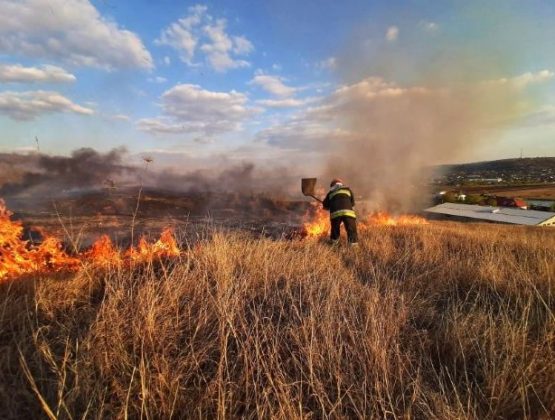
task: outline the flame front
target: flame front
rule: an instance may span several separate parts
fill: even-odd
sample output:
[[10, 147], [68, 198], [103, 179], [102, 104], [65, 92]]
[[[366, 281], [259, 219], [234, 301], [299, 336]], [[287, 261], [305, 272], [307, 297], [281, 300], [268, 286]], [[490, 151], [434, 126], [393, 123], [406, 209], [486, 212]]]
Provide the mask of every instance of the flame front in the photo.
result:
[[[382, 226], [397, 226], [424, 225], [429, 224], [427, 220], [421, 217], [412, 215], [391, 215], [386, 212], [376, 212], [364, 217], [358, 219], [358, 227], [363, 230], [373, 227]], [[303, 225], [303, 230], [308, 237], [321, 237], [329, 234], [330, 224], [329, 213], [321, 208], [319, 208], [309, 216], [305, 216], [305, 219], [309, 219]]]
[[126, 256], [133, 262], [143, 262], [152, 261], [153, 259], [166, 257], [175, 257], [180, 255], [180, 251], [172, 231], [170, 228], [166, 228], [162, 233], [159, 240], [153, 244], [149, 244], [145, 238], [141, 237], [137, 248], [131, 248], [126, 252]]
[[61, 244], [56, 238], [52, 237], [46, 236], [43, 241], [38, 247], [30, 245], [28, 241], [21, 239], [23, 232], [23, 227], [20, 221], [12, 221], [10, 217], [12, 214], [5, 206], [4, 201], [0, 199], [0, 279], [9, 276], [16, 276], [39, 271], [44, 271], [55, 272], [63, 270], [75, 270], [79, 267], [80, 263], [79, 259], [71, 257], [64, 252]]
[[37, 247], [22, 239], [23, 233], [23, 227], [20, 221], [11, 221], [12, 213], [6, 208], [4, 203], [0, 198], [0, 280], [32, 273], [73, 272], [79, 270], [83, 265], [88, 264], [101, 268], [120, 266], [124, 264], [149, 262], [161, 258], [175, 257], [181, 254], [171, 228], [164, 229], [159, 240], [150, 244], [145, 238], [141, 238], [137, 247], [130, 247], [124, 254], [115, 246], [107, 235], [103, 235], [87, 250], [74, 256], [70, 256], [64, 251], [61, 242], [52, 236], [43, 235], [43, 240]]
[[[128, 264], [151, 262], [158, 259], [176, 257], [181, 254], [171, 228], [165, 228], [156, 242], [150, 243], [145, 237], [141, 237], [136, 247], [131, 246], [127, 251], [123, 252], [115, 246], [107, 235], [102, 235], [89, 249], [74, 256], [68, 255], [64, 250], [59, 240], [52, 236], [43, 235], [43, 240], [38, 246], [34, 245], [23, 239], [23, 227], [21, 222], [11, 220], [12, 213], [6, 208], [4, 203], [0, 198], [0, 280], [32, 273], [73, 272], [78, 270], [85, 265], [91, 265], [98, 268], [119, 267]], [[363, 218], [359, 218], [359, 229], [365, 229], [377, 226], [392, 226], [423, 225], [428, 223], [425, 219], [417, 216], [409, 215], [392, 216], [384, 212], [377, 212]], [[308, 237], [320, 237], [328, 235], [330, 227], [329, 213], [318, 206], [305, 216], [306, 221], [303, 226], [304, 233]]]
[[404, 214], [395, 216], [390, 214], [386, 212], [376, 212], [367, 216], [361, 223], [363, 227], [376, 226], [396, 226], [419, 225], [425, 225], [429, 222], [424, 218], [417, 216]]
[[102, 235], [92, 246], [90, 249], [83, 254], [86, 259], [99, 266], [107, 267], [115, 265], [118, 266], [123, 262], [120, 251], [114, 246], [109, 236], [107, 235]]
[[318, 207], [314, 213], [310, 216], [305, 214], [305, 219], [311, 219], [303, 224], [303, 228], [307, 236], [312, 237], [318, 237], [323, 236], [328, 234], [330, 227], [329, 216], [328, 212], [319, 207]]

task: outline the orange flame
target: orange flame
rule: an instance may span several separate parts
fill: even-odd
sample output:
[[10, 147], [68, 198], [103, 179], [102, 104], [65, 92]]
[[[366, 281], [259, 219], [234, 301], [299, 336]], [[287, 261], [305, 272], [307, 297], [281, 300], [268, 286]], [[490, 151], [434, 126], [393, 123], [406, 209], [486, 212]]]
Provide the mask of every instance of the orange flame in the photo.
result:
[[[378, 226], [396, 226], [419, 225], [424, 225], [429, 224], [427, 220], [421, 217], [412, 215], [402, 215], [394, 216], [384, 212], [375, 212], [363, 218], [358, 218], [358, 228], [365, 229]], [[329, 213], [320, 208], [311, 216], [305, 216], [305, 219], [310, 219], [303, 224], [303, 229], [307, 237], [321, 237], [327, 235], [330, 228]]]
[[391, 215], [386, 212], [376, 212], [369, 215], [361, 222], [364, 227], [375, 226], [396, 226], [419, 225], [425, 225], [429, 222], [424, 218], [418, 216], [410, 215], [399, 215], [395, 216]]
[[90, 249], [83, 254], [85, 258], [94, 264], [102, 267], [117, 266], [122, 263], [122, 259], [120, 251], [114, 246], [109, 236], [107, 235], [102, 235], [92, 246]]
[[4, 203], [0, 198], [0, 280], [10, 277], [15, 277], [27, 274], [41, 272], [49, 273], [64, 271], [68, 272], [77, 271], [86, 261], [96, 267], [104, 268], [112, 266], [119, 266], [125, 263], [149, 262], [161, 258], [175, 257], [181, 255], [176, 240], [171, 229], [167, 228], [162, 232], [159, 240], [152, 244], [143, 237], [136, 248], [132, 247], [123, 253], [113, 245], [112, 241], [107, 235], [103, 235], [86, 251], [73, 256], [68, 255], [63, 249], [61, 243], [55, 237], [46, 235], [40, 245], [35, 246], [22, 239], [23, 227], [20, 221], [11, 221], [12, 213], [6, 208]]
[[305, 222], [303, 226], [305, 232], [307, 236], [312, 237], [318, 237], [328, 235], [330, 227], [329, 217], [329, 213], [321, 208], [319, 206], [313, 215], [305, 215], [305, 219], [310, 218], [310, 221]]
[[165, 228], [160, 237], [154, 244], [149, 244], [145, 238], [141, 237], [137, 248], [130, 248], [125, 255], [133, 262], [147, 262], [157, 258], [170, 257], [175, 257], [180, 255], [180, 251], [178, 247], [172, 231], [170, 228]]
[[61, 243], [54, 237], [46, 236], [41, 244], [38, 247], [30, 245], [28, 241], [21, 239], [23, 232], [23, 227], [20, 221], [11, 221], [11, 213], [5, 206], [4, 201], [0, 199], [0, 279], [9, 276], [16, 276], [41, 271], [45, 271], [54, 272], [64, 270], [76, 270], [80, 263], [78, 259], [69, 256], [63, 251]]

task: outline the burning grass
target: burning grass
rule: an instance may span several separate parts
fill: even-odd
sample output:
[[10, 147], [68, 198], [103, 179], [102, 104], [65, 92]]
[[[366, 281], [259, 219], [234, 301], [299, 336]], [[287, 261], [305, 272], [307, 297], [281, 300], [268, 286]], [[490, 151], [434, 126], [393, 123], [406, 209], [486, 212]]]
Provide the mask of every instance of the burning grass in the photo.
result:
[[[0, 374], [0, 414], [1, 418], [76, 417], [226, 418], [230, 417], [325, 418], [372, 418], [395, 417], [438, 418], [549, 418], [555, 414], [555, 260], [555, 235], [548, 229], [434, 223], [424, 226], [378, 227], [361, 231], [360, 249], [332, 248], [319, 241], [275, 241], [219, 232], [172, 260], [149, 261], [145, 264], [60, 275], [42, 274], [3, 282], [0, 305]], [[111, 249], [106, 239], [97, 248]]]
[[[393, 215], [386, 212], [375, 212], [363, 217], [359, 217], [357, 221], [358, 229], [361, 230], [383, 226], [400, 226], [427, 225], [428, 221], [424, 218], [413, 215]], [[308, 237], [320, 238], [328, 235], [330, 227], [329, 212], [318, 206], [305, 215], [305, 221], [302, 228]]]
[[41, 244], [36, 247], [30, 247], [27, 241], [22, 240], [23, 228], [21, 222], [10, 220], [11, 213], [6, 208], [3, 202], [0, 199], [0, 281], [4, 278], [10, 276], [19, 276], [26, 273], [41, 271], [58, 271], [62, 269], [72, 270], [79, 266], [79, 260], [68, 256], [62, 249], [60, 242], [56, 238], [50, 237], [45, 237]]
[[123, 253], [112, 244], [111, 240], [107, 235], [103, 235], [94, 243], [90, 249], [72, 256], [68, 255], [57, 238], [44, 234], [41, 243], [37, 246], [23, 239], [23, 227], [21, 222], [11, 220], [11, 213], [0, 199], [0, 281], [7, 278], [36, 273], [75, 272], [87, 265], [102, 267], [116, 266], [126, 264], [151, 262], [156, 259], [180, 256], [180, 252], [171, 229], [167, 228], [163, 230], [159, 240], [151, 244], [142, 236], [136, 248], [132, 246]]

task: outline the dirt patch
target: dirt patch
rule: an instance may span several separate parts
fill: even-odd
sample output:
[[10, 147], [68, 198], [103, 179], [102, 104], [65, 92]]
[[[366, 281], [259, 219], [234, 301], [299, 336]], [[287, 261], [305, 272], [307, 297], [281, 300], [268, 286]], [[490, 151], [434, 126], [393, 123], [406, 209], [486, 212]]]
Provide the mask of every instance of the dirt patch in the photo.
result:
[[[466, 186], [457, 188], [469, 194], [491, 194], [507, 196], [519, 197], [527, 199], [538, 199], [555, 200], [555, 184], [535, 184], [537, 185], [513, 186], [505, 186], [507, 185], [499, 186], [494, 185], [470, 186]], [[447, 187], [444, 189], [454, 189], [451, 187]]]

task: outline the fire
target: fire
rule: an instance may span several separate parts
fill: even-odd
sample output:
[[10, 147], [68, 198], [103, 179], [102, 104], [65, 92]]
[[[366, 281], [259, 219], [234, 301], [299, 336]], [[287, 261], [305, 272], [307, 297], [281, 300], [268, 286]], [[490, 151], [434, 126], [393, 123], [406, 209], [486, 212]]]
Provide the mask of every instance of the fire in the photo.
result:
[[303, 228], [307, 236], [312, 237], [318, 237], [323, 236], [328, 234], [330, 226], [329, 219], [329, 213], [321, 208], [319, 207], [316, 211], [312, 216], [305, 215], [305, 219], [310, 217], [310, 221], [304, 223]]
[[424, 225], [429, 224], [427, 220], [421, 217], [412, 215], [402, 215], [394, 216], [389, 214], [385, 212], [376, 212], [369, 215], [361, 222], [364, 227], [373, 226], [396, 226], [419, 225]]
[[107, 235], [102, 235], [92, 246], [90, 249], [83, 254], [86, 259], [99, 266], [106, 267], [116, 265], [120, 265], [122, 262], [121, 252], [114, 246], [109, 236]]
[[180, 255], [180, 251], [177, 245], [175, 238], [171, 229], [167, 228], [162, 232], [159, 240], [153, 244], [149, 244], [145, 238], [141, 237], [137, 248], [130, 248], [125, 254], [132, 262], [143, 262], [152, 261], [153, 259], [165, 257], [175, 257]]
[[[358, 225], [360, 229], [365, 229], [378, 226], [397, 226], [420, 225], [424, 225], [429, 224], [427, 220], [421, 217], [412, 215], [391, 215], [386, 212], [376, 212], [364, 217], [358, 219]], [[308, 237], [319, 237], [327, 235], [329, 231], [330, 222], [329, 219], [329, 213], [321, 208], [319, 208], [310, 218], [310, 220], [304, 223], [303, 228], [304, 231]]]
[[20, 221], [11, 221], [12, 213], [6, 208], [4, 202], [0, 198], [0, 279], [9, 276], [16, 276], [39, 271], [44, 271], [55, 272], [63, 270], [76, 270], [80, 264], [79, 260], [68, 255], [63, 251], [61, 243], [54, 237], [45, 236], [43, 242], [38, 246], [33, 246], [27, 241], [21, 239], [23, 232], [23, 227]]
[[68, 255], [64, 250], [59, 240], [54, 237], [44, 234], [42, 242], [38, 246], [34, 245], [23, 239], [23, 227], [20, 221], [11, 221], [12, 214], [5, 206], [4, 202], [0, 198], [0, 279], [34, 273], [70, 272], [77, 271], [86, 263], [95, 267], [104, 268], [125, 264], [149, 262], [161, 258], [177, 257], [181, 254], [175, 238], [171, 229], [167, 228], [162, 232], [160, 239], [153, 243], [149, 243], [145, 238], [141, 238], [136, 248], [132, 246], [124, 254], [115, 246], [107, 235], [102, 235], [89, 249], [74, 256]]

